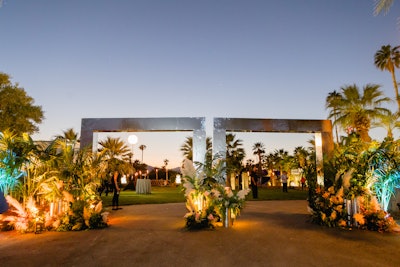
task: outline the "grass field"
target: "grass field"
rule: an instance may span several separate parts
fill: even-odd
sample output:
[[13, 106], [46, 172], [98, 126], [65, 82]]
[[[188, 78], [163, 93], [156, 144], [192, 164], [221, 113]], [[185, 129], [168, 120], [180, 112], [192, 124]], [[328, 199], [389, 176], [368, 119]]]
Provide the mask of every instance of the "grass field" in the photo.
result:
[[[120, 196], [119, 201], [120, 206], [127, 205], [148, 204], [152, 204], [175, 203], [185, 202], [185, 199], [180, 187], [155, 187], [155, 186], [151, 188], [152, 193], [144, 195], [142, 194], [138, 194], [134, 191], [129, 190], [121, 192]], [[308, 192], [307, 190], [293, 189], [289, 188], [288, 193], [283, 193], [281, 188], [260, 188], [259, 186], [258, 199], [253, 199], [251, 191], [247, 196], [247, 200], [252, 201], [275, 200], [306, 200]], [[112, 193], [109, 193], [107, 197], [103, 192], [102, 197], [104, 207], [111, 206], [112, 197]]]

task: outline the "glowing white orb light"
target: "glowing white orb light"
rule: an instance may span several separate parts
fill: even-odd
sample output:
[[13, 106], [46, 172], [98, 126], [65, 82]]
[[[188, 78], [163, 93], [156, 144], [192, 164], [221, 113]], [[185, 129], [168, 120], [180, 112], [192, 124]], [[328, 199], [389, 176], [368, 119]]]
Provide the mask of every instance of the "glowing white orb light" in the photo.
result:
[[133, 135], [129, 135], [128, 140], [128, 142], [132, 145], [136, 144], [138, 141], [138, 137], [136, 135], [132, 134]]

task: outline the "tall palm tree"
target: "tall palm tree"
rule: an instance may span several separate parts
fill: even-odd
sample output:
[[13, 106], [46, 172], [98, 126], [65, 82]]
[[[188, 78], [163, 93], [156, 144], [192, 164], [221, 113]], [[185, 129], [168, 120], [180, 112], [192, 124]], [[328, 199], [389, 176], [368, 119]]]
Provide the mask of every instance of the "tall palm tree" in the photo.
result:
[[167, 168], [169, 161], [168, 159], [164, 159], [164, 165], [166, 173], [166, 181], [168, 181], [168, 168]]
[[[340, 104], [341, 98], [341, 94], [334, 90], [334, 91], [329, 93], [326, 99], [326, 109], [331, 109], [335, 114]], [[337, 144], [339, 144], [339, 140], [337, 124], [334, 125], [335, 129]]]
[[147, 148], [146, 145], [140, 145], [139, 148], [142, 152], [142, 164], [143, 162], [143, 151]]
[[390, 9], [394, 2], [394, 0], [375, 0], [374, 13], [375, 16], [382, 12], [382, 11], [386, 14]]
[[349, 127], [355, 128], [358, 134], [359, 134], [362, 141], [367, 142], [372, 141], [369, 135], [369, 131], [371, 127], [371, 122], [375, 121], [380, 116], [389, 110], [380, 107], [380, 105], [390, 101], [390, 99], [384, 96], [379, 85], [369, 84], [363, 87], [363, 91], [361, 93], [358, 87], [359, 86], [353, 85], [341, 87], [341, 93], [342, 97], [337, 110], [331, 110], [328, 118], [334, 118], [334, 124], [338, 124], [345, 129]]
[[243, 146], [242, 140], [235, 138], [237, 137], [233, 134], [230, 133], [226, 135], [226, 156], [227, 172], [230, 173], [235, 173], [239, 171], [242, 167], [242, 162], [246, 155]]
[[376, 52], [374, 58], [374, 62], [376, 67], [381, 70], [386, 70], [390, 72], [392, 77], [393, 84], [395, 92], [395, 95], [398, 106], [398, 110], [400, 111], [400, 99], [399, 94], [398, 87], [395, 74], [395, 68], [399, 68], [400, 66], [400, 46], [393, 47], [393, 48], [389, 45], [385, 45], [381, 47], [381, 49]]
[[265, 147], [263, 143], [259, 142], [258, 142], [254, 144], [252, 148], [253, 152], [253, 155], [257, 155], [257, 156], [259, 160], [259, 170], [261, 173], [262, 167], [262, 157], [265, 153]]

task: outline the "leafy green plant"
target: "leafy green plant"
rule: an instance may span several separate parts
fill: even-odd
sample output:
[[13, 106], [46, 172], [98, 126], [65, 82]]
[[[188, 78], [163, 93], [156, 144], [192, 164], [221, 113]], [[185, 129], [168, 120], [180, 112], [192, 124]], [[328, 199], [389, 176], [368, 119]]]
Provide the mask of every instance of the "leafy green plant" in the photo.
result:
[[[219, 171], [223, 170], [223, 164], [219, 161], [212, 170], [202, 171], [203, 169], [196, 170], [190, 160], [185, 160], [182, 167], [184, 193], [186, 198], [186, 206], [189, 212], [185, 215], [186, 223], [186, 227], [190, 229], [213, 228], [215, 222], [225, 218], [227, 208], [232, 214], [235, 219], [239, 214], [244, 205], [245, 197], [249, 191], [248, 189], [234, 192], [229, 188], [218, 182], [222, 176]], [[215, 175], [216, 179], [210, 179], [210, 175]]]

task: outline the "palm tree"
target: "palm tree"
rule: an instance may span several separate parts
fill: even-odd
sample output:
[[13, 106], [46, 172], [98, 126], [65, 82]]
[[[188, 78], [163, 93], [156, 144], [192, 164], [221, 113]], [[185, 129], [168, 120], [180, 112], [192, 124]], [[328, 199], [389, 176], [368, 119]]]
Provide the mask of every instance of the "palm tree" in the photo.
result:
[[393, 139], [393, 130], [397, 128], [398, 130], [400, 127], [400, 120], [399, 122], [400, 117], [400, 113], [398, 112], [396, 112], [394, 113], [389, 110], [388, 112], [383, 115], [380, 115], [377, 121], [373, 123], [373, 126], [378, 127], [382, 127], [386, 129], [387, 133], [387, 137]]
[[245, 152], [244, 148], [242, 148], [243, 145], [242, 140], [238, 139], [234, 139], [237, 137], [233, 134], [230, 133], [226, 135], [226, 161], [228, 176], [229, 178], [229, 173], [239, 173], [242, 168], [242, 162], [246, 155]]
[[278, 149], [280, 150], [275, 150], [273, 154], [274, 157], [275, 167], [279, 169], [280, 171], [281, 174], [283, 172], [281, 171], [288, 169], [287, 166], [287, 165], [290, 161], [290, 157], [288, 151], [286, 151], [283, 149]]
[[334, 124], [338, 124], [345, 129], [349, 127], [355, 128], [358, 134], [359, 134], [362, 141], [367, 142], [372, 141], [369, 135], [369, 131], [371, 127], [371, 122], [375, 121], [380, 116], [388, 111], [387, 109], [379, 107], [382, 103], [390, 102], [390, 98], [384, 97], [379, 85], [369, 84], [363, 87], [362, 94], [355, 84], [353, 85], [341, 87], [341, 99], [337, 109], [330, 111], [329, 118], [334, 118]]
[[119, 138], [113, 138], [108, 136], [106, 140], [98, 142], [102, 146], [99, 150], [99, 155], [107, 161], [109, 170], [118, 170], [123, 173], [127, 173], [132, 167], [129, 163], [131, 149]]
[[[334, 91], [329, 93], [326, 99], [326, 109], [332, 109], [335, 114], [338, 108], [340, 103], [341, 97], [340, 93], [338, 93], [335, 89]], [[337, 124], [335, 125], [335, 129], [337, 144], [339, 144], [339, 138], [338, 133]]]
[[164, 165], [166, 173], [166, 181], [168, 181], [168, 168], [167, 168], [169, 161], [168, 159], [164, 159]]
[[259, 160], [259, 170], [261, 173], [262, 167], [262, 157], [265, 152], [264, 144], [260, 142], [258, 142], [254, 144], [252, 149], [253, 151], [253, 155], [257, 155]]
[[143, 151], [147, 148], [146, 145], [140, 145], [139, 148], [142, 152], [142, 164], [143, 162]]
[[301, 146], [294, 148], [294, 158], [298, 166], [298, 167], [303, 168], [306, 166], [307, 160], [309, 156], [309, 153], [307, 149]]
[[399, 68], [400, 66], [400, 46], [393, 47], [393, 48], [389, 45], [385, 45], [381, 47], [381, 49], [376, 52], [374, 58], [374, 62], [376, 67], [381, 70], [386, 70], [390, 72], [392, 77], [393, 84], [395, 92], [395, 95], [398, 106], [398, 110], [400, 111], [400, 101], [398, 87], [395, 74], [395, 68]]
[[[185, 158], [192, 161], [193, 159], [193, 138], [191, 137], [186, 137], [186, 138], [185, 142], [181, 145], [180, 151], [184, 152], [183, 153], [184, 158]], [[211, 160], [212, 154], [212, 139], [209, 137], [207, 137], [206, 140], [206, 158], [210, 160]]]
[[247, 159], [246, 162], [246, 168], [247, 170], [251, 170], [253, 165], [254, 165], [254, 160], [252, 159]]
[[274, 171], [275, 167], [275, 159], [272, 153], [267, 154], [269, 155], [264, 155], [263, 158], [263, 165], [265, 169], [271, 171], [271, 172]]
[[[32, 139], [27, 135], [21, 136], [14, 132], [9, 130], [5, 130], [2, 132], [0, 132], [0, 192], [1, 192], [7, 195], [11, 193], [16, 186], [21, 182], [21, 177], [24, 177], [26, 166], [30, 161], [30, 156], [36, 149]], [[21, 186], [22, 190], [24, 190], [26, 186]]]
[[73, 128], [70, 128], [65, 131], [63, 131], [63, 135], [59, 135], [55, 137], [58, 138], [59, 138], [67, 140], [71, 142], [75, 142], [78, 141], [78, 133], [73, 130]]
[[387, 13], [393, 4], [394, 0], [375, 0], [374, 13], [375, 16], [384, 11], [385, 15]]

